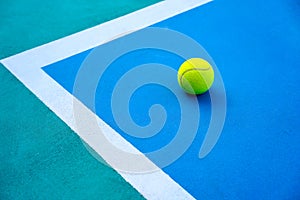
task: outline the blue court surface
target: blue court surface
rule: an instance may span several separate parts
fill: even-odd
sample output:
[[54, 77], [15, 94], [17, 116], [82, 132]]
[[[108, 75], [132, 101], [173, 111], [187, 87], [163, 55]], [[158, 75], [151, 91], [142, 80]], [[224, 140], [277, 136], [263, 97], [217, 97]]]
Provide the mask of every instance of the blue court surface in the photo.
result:
[[[233, 0], [225, 1], [220, 0], [212, 2], [175, 16], [146, 28], [111, 41], [100, 46], [80, 53], [41, 68], [46, 73], [146, 156], [196, 199], [300, 199], [300, 133], [300, 83], [300, 4], [297, 0], [237, 1]], [[162, 68], [168, 65], [170, 71], [177, 70], [186, 58], [173, 52], [160, 48], [151, 47], [151, 42], [143, 48], [137, 48], [118, 57], [103, 68], [107, 56], [118, 54], [141, 38], [147, 41], [154, 37], [146, 30], [173, 30], [201, 45], [207, 52], [202, 53], [183, 45], [186, 41], [162, 38], [157, 37], [170, 46], [189, 51], [186, 56], [203, 57], [213, 60], [219, 72], [226, 91], [226, 96], [219, 91], [220, 87], [216, 86], [211, 92], [195, 97], [186, 94], [178, 87], [176, 74], [169, 75]], [[217, 98], [226, 98], [226, 115], [221, 135], [206, 155], [198, 156], [211, 122], [212, 110], [212, 94]], [[170, 163], [164, 163], [163, 158], [151, 153], [161, 149], [170, 143], [175, 138], [182, 121], [190, 121], [191, 129], [185, 123], [183, 132], [186, 136], [176, 143], [180, 150], [180, 145], [187, 145], [184, 152]], [[82, 69], [93, 52], [97, 52], [98, 61], [93, 62], [93, 66]], [[185, 104], [190, 113], [184, 116], [191, 119], [183, 119], [181, 104]], [[173, 152], [167, 152], [161, 156], [173, 156]], [[197, 124], [195, 136], [192, 129], [195, 123]], [[197, 114], [199, 108], [200, 118], [194, 116], [193, 111]], [[135, 72], [134, 69], [141, 69], [143, 73]], [[137, 83], [143, 84], [136, 88]], [[156, 84], [160, 81], [166, 84]]]

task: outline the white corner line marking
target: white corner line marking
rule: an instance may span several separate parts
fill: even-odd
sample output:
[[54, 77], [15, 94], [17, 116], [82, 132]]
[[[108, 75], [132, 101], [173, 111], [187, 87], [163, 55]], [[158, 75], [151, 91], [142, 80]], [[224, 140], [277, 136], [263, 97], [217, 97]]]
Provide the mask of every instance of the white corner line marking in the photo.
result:
[[29, 50], [23, 52], [0, 60], [0, 62], [4, 64], [12, 60], [21, 59], [22, 57], [35, 59], [37, 53], [40, 55], [48, 55], [45, 58], [37, 60], [33, 60], [33, 63], [28, 63], [28, 65], [34, 64], [39, 66], [39, 67], [47, 65], [95, 47], [136, 31], [167, 19], [184, 12], [208, 3], [213, 0], [166, 0], [126, 15], [93, 27], [54, 41]]
[[[97, 118], [105, 133], [115, 144], [121, 146], [121, 149], [126, 149], [144, 155], [122, 137], [79, 101], [75, 98], [60, 85], [45, 73], [41, 68], [45, 66], [108, 42], [112, 40], [154, 24], [184, 12], [210, 2], [212, 0], [166, 0], [116, 19], [60, 39], [15, 55], [1, 60], [0, 62], [46, 105], [87, 143], [98, 153], [100, 152], [95, 144], [97, 140], [97, 135], [92, 135], [84, 133], [77, 129], [73, 113], [73, 105], [74, 101], [81, 106], [81, 111], [93, 118]], [[189, 193], [160, 169], [157, 166], [157, 171], [152, 173], [144, 174], [131, 174], [115, 169], [120, 175], [143, 195], [147, 199], [195, 199]], [[155, 166], [145, 155], [144, 158], [145, 163], [151, 163]], [[87, 126], [90, 122], [86, 119]], [[109, 159], [104, 157], [105, 161]]]

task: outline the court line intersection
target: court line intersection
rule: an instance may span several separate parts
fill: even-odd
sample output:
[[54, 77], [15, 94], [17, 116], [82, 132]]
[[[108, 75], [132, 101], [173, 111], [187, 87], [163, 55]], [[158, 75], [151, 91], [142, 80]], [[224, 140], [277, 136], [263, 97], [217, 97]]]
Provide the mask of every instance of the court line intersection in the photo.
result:
[[[96, 134], [87, 134], [76, 126], [76, 119], [74, 119], [73, 110], [74, 103], [77, 104], [86, 127], [90, 127], [90, 118], [96, 118], [104, 131], [105, 136], [122, 149], [142, 155], [144, 164], [156, 168], [155, 172], [144, 174], [130, 174], [116, 169], [120, 175], [141, 193], [146, 199], [174, 199], [175, 196], [178, 199], [195, 199], [191, 195], [152, 162], [132, 145], [123, 138], [96, 115], [43, 71], [42, 67], [51, 64], [69, 57], [126, 35], [189, 10], [210, 2], [210, 0], [193, 0], [189, 1], [179, 0], [168, 0], [153, 5], [116, 19], [77, 33], [21, 53], [1, 60], [1, 63], [12, 73], [30, 90], [72, 129], [91, 147], [105, 159], [110, 164], [110, 159], [101, 154], [101, 149], [96, 142], [100, 136]], [[87, 131], [97, 132], [90, 129]]]

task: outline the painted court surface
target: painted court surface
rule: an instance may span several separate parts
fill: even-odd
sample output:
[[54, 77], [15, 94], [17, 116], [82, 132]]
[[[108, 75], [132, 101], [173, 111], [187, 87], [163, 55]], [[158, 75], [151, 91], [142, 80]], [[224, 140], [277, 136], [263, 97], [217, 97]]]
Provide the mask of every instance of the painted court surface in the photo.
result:
[[[4, 45], [1, 49], [1, 80], [1, 162], [0, 199], [64, 198], [87, 199], [136, 199], [140, 198], [163, 199], [299, 199], [300, 175], [300, 134], [299, 108], [300, 104], [300, 65], [300, 4], [295, 1], [215, 1], [211, 2], [198, 0], [188, 1], [171, 1], [139, 3], [135, 1], [107, 3], [90, 4], [66, 5], [67, 11], [60, 7], [57, 14], [45, 5], [32, 14], [30, 8], [23, 8], [22, 3], [8, 5], [1, 23], [8, 24], [1, 32]], [[217, 74], [215, 83], [210, 92], [197, 97], [189, 96], [182, 92], [177, 83], [176, 70], [188, 57], [202, 57], [210, 61]], [[12, 55], [52, 41], [53, 42], [18, 55]], [[28, 23], [11, 24], [22, 19], [22, 11]], [[100, 154], [114, 169], [107, 167], [96, 153]], [[127, 152], [134, 152], [139, 162], [126, 157], [133, 154]], [[4, 67], [13, 73], [26, 87], [19, 83]], [[48, 25], [37, 23], [36, 18], [44, 19]], [[61, 38], [91, 27], [92, 28], [68, 37]], [[117, 147], [127, 153], [123, 154], [111, 147]], [[59, 19], [59, 12], [64, 13], [66, 18]]]

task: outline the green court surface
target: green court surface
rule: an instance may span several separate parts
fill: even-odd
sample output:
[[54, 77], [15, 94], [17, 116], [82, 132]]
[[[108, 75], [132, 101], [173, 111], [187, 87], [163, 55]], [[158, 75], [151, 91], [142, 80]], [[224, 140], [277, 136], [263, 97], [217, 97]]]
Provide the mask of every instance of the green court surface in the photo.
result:
[[[23, 85], [1, 65], [0, 70], [1, 83], [0, 88], [1, 99], [0, 104], [0, 143], [1, 149], [0, 158], [1, 162], [0, 169], [0, 199], [142, 199], [143, 197], [127, 183], [112, 169], [99, 163], [86, 149], [77, 135], [42, 103]], [[88, 1], [82, 0], [73, 1], [69, 0], [63, 1], [54, 0], [49, 2], [33, 0], [17, 0], [13, 1], [5, 0], [0, 2], [1, 11], [0, 16], [0, 59], [19, 53], [23, 51], [46, 43], [99, 24], [158, 2], [158, 0], [148, 0], [144, 1], [132, 0], [99, 1], [95, 0]]]

